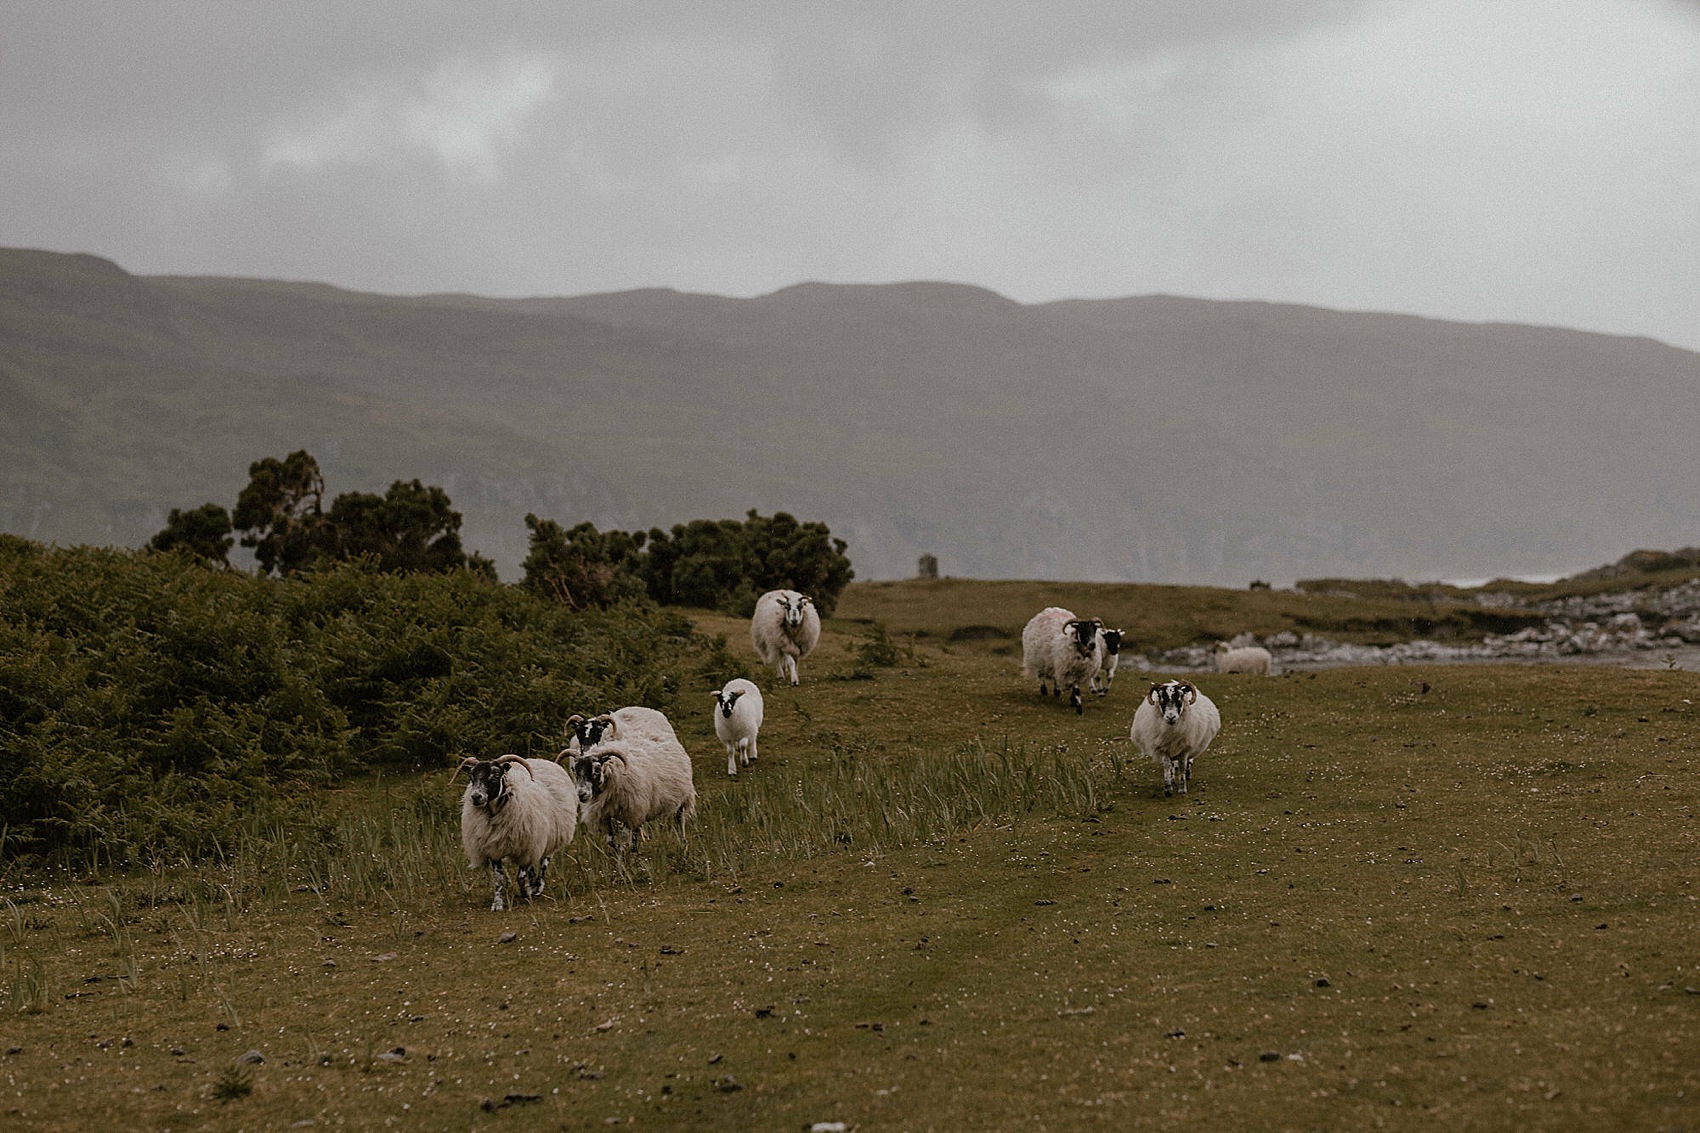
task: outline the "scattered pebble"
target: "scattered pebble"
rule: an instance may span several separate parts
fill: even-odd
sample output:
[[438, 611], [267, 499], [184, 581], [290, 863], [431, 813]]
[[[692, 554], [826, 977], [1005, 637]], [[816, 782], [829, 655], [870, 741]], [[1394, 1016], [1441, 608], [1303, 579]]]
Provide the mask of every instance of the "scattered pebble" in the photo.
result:
[[242, 1054], [235, 1060], [238, 1065], [245, 1065], [261, 1064], [266, 1061], [263, 1053], [256, 1049], [250, 1049]]
[[512, 943], [517, 940], [517, 932], [511, 931], [501, 933], [498, 939], [498, 944], [507, 944]]

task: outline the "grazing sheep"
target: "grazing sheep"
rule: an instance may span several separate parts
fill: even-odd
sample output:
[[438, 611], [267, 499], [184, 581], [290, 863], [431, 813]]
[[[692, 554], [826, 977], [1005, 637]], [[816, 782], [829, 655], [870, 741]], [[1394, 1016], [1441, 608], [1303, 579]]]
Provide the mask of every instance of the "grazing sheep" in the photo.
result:
[[610, 848], [630, 848], [642, 834], [644, 823], [670, 814], [676, 821], [682, 839], [686, 820], [695, 813], [696, 799], [690, 757], [676, 738], [657, 740], [632, 736], [603, 740], [595, 748], [572, 759], [572, 775], [580, 804], [579, 821], [591, 829], [601, 829]]
[[1188, 682], [1172, 680], [1162, 684], [1153, 683], [1147, 696], [1134, 714], [1129, 737], [1149, 759], [1162, 763], [1166, 795], [1172, 795], [1178, 779], [1180, 793], [1186, 794], [1194, 759], [1208, 747], [1220, 729], [1220, 715], [1214, 703]]
[[1272, 656], [1268, 649], [1257, 646], [1234, 648], [1224, 641], [1216, 644], [1214, 656], [1216, 671], [1220, 673], [1242, 673], [1258, 675], [1271, 675]]
[[752, 644], [765, 665], [773, 667], [778, 678], [796, 686], [800, 683], [797, 662], [815, 648], [820, 636], [820, 620], [812, 599], [793, 590], [774, 590], [763, 594], [757, 602], [751, 623]]
[[658, 742], [678, 740], [669, 719], [661, 711], [641, 706], [628, 706], [588, 719], [576, 713], [567, 720], [564, 731], [569, 737], [566, 751], [576, 755], [588, 752], [604, 739], [637, 738]]
[[1091, 682], [1093, 691], [1101, 697], [1108, 693], [1119, 664], [1120, 653], [1124, 631], [1117, 629], [1101, 629], [1100, 634], [1102, 649], [1099, 667], [1092, 677]]
[[1038, 677], [1042, 697], [1049, 683], [1053, 697], [1059, 695], [1064, 686], [1070, 689], [1070, 704], [1079, 715], [1084, 711], [1079, 689], [1090, 682], [1100, 668], [1103, 646], [1099, 639], [1101, 620], [1075, 618], [1071, 611], [1058, 607], [1048, 607], [1031, 617], [1023, 632], [1023, 673], [1030, 678]]
[[473, 869], [491, 865], [494, 894], [491, 911], [503, 911], [505, 885], [504, 860], [514, 860], [519, 895], [529, 900], [542, 895], [547, 869], [553, 855], [574, 839], [580, 802], [572, 778], [560, 765], [546, 759], [527, 759], [509, 753], [489, 762], [468, 756], [456, 769], [451, 781], [462, 770], [469, 770], [470, 782], [463, 795], [461, 811], [462, 844]]
[[720, 691], [712, 694], [715, 700], [714, 723], [716, 734], [728, 750], [728, 774], [735, 777], [739, 771], [739, 756], [745, 766], [757, 760], [757, 737], [764, 715], [762, 695], [755, 684], [743, 678], [734, 678]]

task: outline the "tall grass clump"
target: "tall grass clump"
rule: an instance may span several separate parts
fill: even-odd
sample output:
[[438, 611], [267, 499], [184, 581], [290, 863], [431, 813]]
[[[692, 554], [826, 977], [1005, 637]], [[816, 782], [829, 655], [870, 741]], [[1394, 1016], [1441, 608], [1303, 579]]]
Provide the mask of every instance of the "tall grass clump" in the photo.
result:
[[274, 580], [205, 568], [186, 555], [79, 547], [60, 550], [0, 535], [0, 814], [9, 860], [91, 869], [210, 857], [230, 852], [247, 816], [289, 812], [317, 789], [378, 769], [415, 770], [446, 766], [463, 754], [554, 754], [562, 718], [571, 712], [637, 702], [665, 708], [676, 691], [666, 661], [704, 647], [682, 619], [643, 604], [578, 614], [472, 571], [430, 574], [383, 574], [369, 559]]

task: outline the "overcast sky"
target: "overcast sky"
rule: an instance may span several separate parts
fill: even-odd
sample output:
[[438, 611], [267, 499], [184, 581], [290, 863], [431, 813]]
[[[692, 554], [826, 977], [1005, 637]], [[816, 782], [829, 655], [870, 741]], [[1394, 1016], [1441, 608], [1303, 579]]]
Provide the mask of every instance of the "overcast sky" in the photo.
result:
[[937, 278], [983, 285], [1022, 301], [1158, 293], [1275, 300], [1641, 334], [1700, 350], [1700, 0], [960, 0], [445, 3], [0, 0], [0, 244], [103, 254], [133, 271], [312, 279], [383, 292], [465, 291], [497, 296], [557, 295], [650, 286], [749, 296], [806, 280], [858, 283]]

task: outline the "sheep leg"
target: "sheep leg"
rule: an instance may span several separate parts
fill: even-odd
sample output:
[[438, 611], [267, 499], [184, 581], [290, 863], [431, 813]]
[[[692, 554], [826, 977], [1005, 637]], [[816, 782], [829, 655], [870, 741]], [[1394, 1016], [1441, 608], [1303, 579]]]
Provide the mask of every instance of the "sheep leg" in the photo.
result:
[[1166, 797], [1172, 796], [1175, 776], [1175, 768], [1174, 763], [1169, 757], [1163, 756], [1164, 783], [1165, 787], [1164, 793]]
[[756, 762], [758, 757], [757, 752], [757, 739], [753, 736], [749, 736], [746, 741], [746, 745], [745, 764]]
[[532, 889], [528, 896], [533, 899], [541, 897], [544, 891], [545, 878], [551, 860], [551, 856], [544, 856], [540, 861], [534, 873]]
[[1070, 694], [1070, 704], [1074, 709], [1078, 715], [1083, 715], [1083, 703], [1081, 693], [1078, 685], [1071, 685]]
[[728, 772], [729, 776], [736, 777], [739, 772], [739, 768], [737, 756], [736, 744], [727, 744], [728, 756]]
[[492, 862], [493, 900], [490, 910], [499, 912], [505, 909], [504, 894], [506, 883], [505, 873], [502, 862], [498, 860]]
[[797, 663], [797, 659], [793, 656], [787, 655], [785, 659], [786, 669], [790, 684], [795, 687], [800, 683]]

